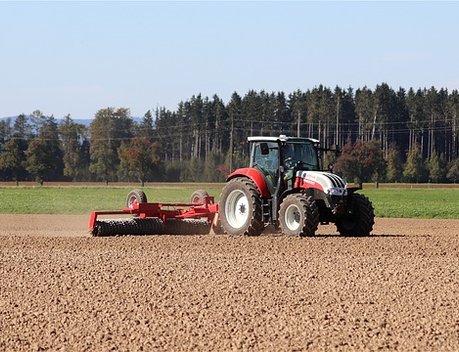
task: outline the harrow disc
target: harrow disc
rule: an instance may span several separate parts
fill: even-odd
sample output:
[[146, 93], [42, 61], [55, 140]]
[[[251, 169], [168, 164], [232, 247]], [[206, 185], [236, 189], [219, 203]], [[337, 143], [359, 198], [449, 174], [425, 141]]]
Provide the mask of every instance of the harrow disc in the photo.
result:
[[102, 220], [97, 221], [91, 234], [96, 237], [122, 235], [152, 235], [164, 233], [164, 224], [162, 220], [158, 218], [153, 217], [151, 218], [140, 218], [124, 219]]
[[181, 235], [205, 234], [209, 234], [211, 226], [207, 220], [191, 219], [167, 219], [165, 223], [164, 230], [164, 234]]

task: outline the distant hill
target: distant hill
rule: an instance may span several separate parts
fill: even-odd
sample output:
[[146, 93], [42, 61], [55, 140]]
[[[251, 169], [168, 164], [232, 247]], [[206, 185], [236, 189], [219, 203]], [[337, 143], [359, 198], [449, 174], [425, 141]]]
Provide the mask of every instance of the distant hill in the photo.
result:
[[[93, 119], [91, 118], [72, 118], [72, 120], [76, 123], [81, 124], [87, 127], [90, 125]], [[8, 117], [4, 117], [0, 118], [0, 121], [10, 119], [11, 123], [11, 125], [13, 125], [17, 117], [18, 116], [12, 116]], [[134, 122], [136, 123], [140, 123], [142, 120], [142, 118], [138, 117], [131, 117]], [[58, 123], [63, 119], [59, 118], [56, 118], [56, 119], [58, 122]], [[30, 116], [29, 114], [28, 117]]]

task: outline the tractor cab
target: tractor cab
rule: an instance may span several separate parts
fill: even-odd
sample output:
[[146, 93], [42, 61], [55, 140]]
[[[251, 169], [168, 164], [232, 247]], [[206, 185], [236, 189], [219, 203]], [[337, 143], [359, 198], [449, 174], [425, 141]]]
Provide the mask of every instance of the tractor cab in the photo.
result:
[[248, 137], [251, 147], [251, 152], [250, 167], [258, 169], [264, 176], [270, 192], [272, 195], [281, 193], [294, 187], [294, 179], [297, 171], [319, 171], [318, 147], [319, 141], [308, 138], [301, 138], [287, 137], [282, 135], [278, 137]]

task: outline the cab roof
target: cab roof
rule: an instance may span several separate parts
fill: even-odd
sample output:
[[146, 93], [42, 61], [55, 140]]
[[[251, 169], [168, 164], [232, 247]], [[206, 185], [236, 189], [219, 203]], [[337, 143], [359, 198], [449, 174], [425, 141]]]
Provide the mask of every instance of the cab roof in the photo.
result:
[[248, 137], [248, 141], [251, 142], [274, 142], [279, 143], [277, 142], [297, 141], [308, 141], [313, 143], [316, 144], [320, 143], [319, 140], [311, 138], [294, 137], [290, 137], [285, 135], [281, 135], [277, 137], [263, 136], [254, 136]]

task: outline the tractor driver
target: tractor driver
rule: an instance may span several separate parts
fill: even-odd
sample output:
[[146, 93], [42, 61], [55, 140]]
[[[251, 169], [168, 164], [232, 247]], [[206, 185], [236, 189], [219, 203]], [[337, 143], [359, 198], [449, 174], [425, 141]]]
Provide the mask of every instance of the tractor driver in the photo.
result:
[[294, 176], [294, 167], [296, 159], [295, 152], [292, 144], [286, 144], [283, 146], [284, 168], [285, 168], [284, 181], [288, 184], [290, 180], [292, 180]]
[[294, 171], [299, 167], [304, 167], [305, 161], [305, 145], [302, 143], [288, 143], [283, 146], [284, 160], [285, 173], [284, 180], [288, 182], [294, 178]]

